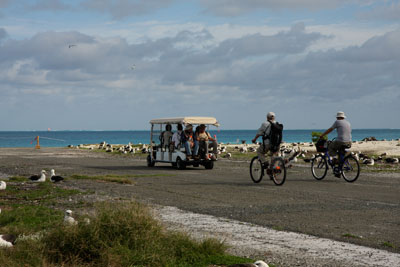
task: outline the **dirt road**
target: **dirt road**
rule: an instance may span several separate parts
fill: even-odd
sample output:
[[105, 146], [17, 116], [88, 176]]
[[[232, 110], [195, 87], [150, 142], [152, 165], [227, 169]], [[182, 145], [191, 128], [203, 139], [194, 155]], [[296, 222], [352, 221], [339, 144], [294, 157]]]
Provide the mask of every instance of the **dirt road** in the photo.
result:
[[152, 168], [146, 167], [145, 159], [131, 156], [113, 155], [99, 152], [61, 148], [45, 148], [38, 150], [27, 148], [0, 148], [0, 176], [27, 176], [38, 173], [42, 169], [56, 169], [58, 175], [68, 176], [74, 174], [88, 175], [111, 174], [119, 175], [140, 174], [162, 174], [167, 176], [131, 178], [135, 181], [134, 185], [126, 185], [80, 180], [67, 180], [64, 185], [93, 190], [97, 193], [114, 197], [133, 198], [143, 202], [177, 207], [183, 210], [267, 226], [277, 230], [287, 230], [386, 250], [400, 253], [400, 172], [384, 173], [362, 173], [358, 180], [351, 184], [330, 174], [323, 181], [317, 181], [312, 178], [308, 164], [300, 165], [290, 169], [286, 182], [282, 187], [275, 186], [270, 180], [264, 180], [259, 184], [254, 184], [249, 177], [248, 169], [249, 163], [226, 160], [219, 160], [212, 171], [200, 167], [179, 171], [166, 164], [159, 164]]

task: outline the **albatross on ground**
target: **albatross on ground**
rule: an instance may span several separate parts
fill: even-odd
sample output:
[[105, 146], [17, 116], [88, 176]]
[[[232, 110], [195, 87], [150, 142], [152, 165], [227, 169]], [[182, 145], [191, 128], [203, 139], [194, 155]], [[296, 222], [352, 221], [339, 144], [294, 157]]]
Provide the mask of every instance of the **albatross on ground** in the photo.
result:
[[0, 190], [5, 190], [6, 188], [6, 182], [2, 181], [0, 181]]
[[11, 234], [2, 234], [4, 235], [0, 235], [0, 247], [11, 247], [15, 244], [16, 236], [15, 236]]
[[72, 216], [72, 211], [70, 210], [66, 210], [65, 213], [64, 220], [64, 224], [69, 225], [76, 225], [78, 223]]
[[51, 182], [58, 182], [64, 180], [64, 178], [60, 176], [55, 175], [55, 170], [53, 169], [51, 169], [51, 176], [50, 178]]
[[44, 170], [42, 170], [41, 173], [40, 177], [39, 175], [34, 175], [29, 178], [31, 180], [37, 182], [45, 182], [46, 178], [45, 173], [47, 172]]

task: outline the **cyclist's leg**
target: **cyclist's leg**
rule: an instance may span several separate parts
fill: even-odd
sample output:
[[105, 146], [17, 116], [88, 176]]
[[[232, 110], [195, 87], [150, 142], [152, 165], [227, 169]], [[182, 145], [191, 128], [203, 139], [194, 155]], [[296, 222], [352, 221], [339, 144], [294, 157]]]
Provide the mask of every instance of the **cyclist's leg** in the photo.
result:
[[262, 164], [263, 164], [266, 162], [265, 153], [268, 151], [264, 148], [267, 146], [265, 146], [261, 143], [256, 152], [257, 152], [257, 155]]

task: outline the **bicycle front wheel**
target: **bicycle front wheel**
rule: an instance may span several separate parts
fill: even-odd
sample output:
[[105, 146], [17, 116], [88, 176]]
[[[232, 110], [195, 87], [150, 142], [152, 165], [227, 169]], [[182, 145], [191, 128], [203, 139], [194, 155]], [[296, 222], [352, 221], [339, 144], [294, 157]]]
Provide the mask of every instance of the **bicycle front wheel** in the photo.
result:
[[276, 186], [277, 185], [283, 185], [284, 181], [285, 183], [286, 175], [286, 169], [284, 161], [282, 158], [275, 158], [272, 162], [271, 170], [272, 174], [271, 175], [272, 179]]
[[250, 167], [250, 176], [254, 183], [258, 183], [262, 180], [264, 173], [262, 163], [257, 156], [251, 160]]
[[360, 172], [360, 168], [359, 163], [356, 158], [355, 158], [351, 155], [345, 157], [344, 160], [342, 167], [342, 175], [344, 179], [348, 182], [352, 182], [356, 181], [359, 176]]
[[321, 180], [326, 176], [328, 169], [328, 165], [325, 157], [321, 156], [322, 155], [317, 155], [313, 160], [312, 158], [311, 167], [313, 177], [317, 180]]

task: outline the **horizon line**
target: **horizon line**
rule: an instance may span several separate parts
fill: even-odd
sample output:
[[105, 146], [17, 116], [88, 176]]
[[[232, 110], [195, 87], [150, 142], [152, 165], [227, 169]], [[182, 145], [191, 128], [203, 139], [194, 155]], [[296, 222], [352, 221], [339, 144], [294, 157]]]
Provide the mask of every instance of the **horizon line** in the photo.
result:
[[[97, 130], [99, 129], [91, 130], [76, 130], [78, 129], [71, 130], [63, 129], [61, 130], [0, 130], [0, 132], [60, 132], [67, 131], [74, 132], [72, 131], [81, 132], [106, 132], [119, 131], [123, 132], [136, 131], [150, 131], [150, 129], [142, 130], [144, 129], [139, 129], [135, 130], [131, 129], [127, 130], [119, 130], [115, 129], [111, 130]], [[210, 129], [210, 131], [257, 131], [257, 129], [256, 128], [252, 129], [220, 129], [216, 128], [218, 129]], [[400, 130], [400, 128], [354, 128], [351, 130]], [[323, 130], [326, 128], [307, 128], [303, 129], [284, 129], [284, 131], [287, 130]]]

